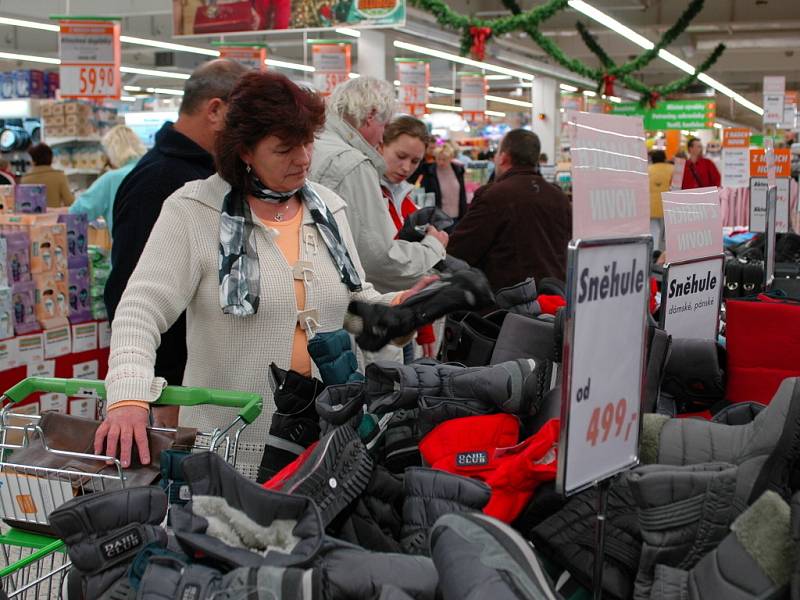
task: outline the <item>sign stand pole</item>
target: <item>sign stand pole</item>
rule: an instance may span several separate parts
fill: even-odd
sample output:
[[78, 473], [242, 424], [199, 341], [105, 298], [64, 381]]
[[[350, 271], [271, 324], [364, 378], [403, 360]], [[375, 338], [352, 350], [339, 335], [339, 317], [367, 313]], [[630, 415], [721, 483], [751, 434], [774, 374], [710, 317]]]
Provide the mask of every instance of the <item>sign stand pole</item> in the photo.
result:
[[764, 290], [769, 292], [774, 282], [775, 252], [776, 244], [776, 224], [777, 202], [777, 186], [773, 185], [768, 188], [767, 195], [766, 237], [765, 252], [764, 281]]
[[609, 489], [612, 479], [608, 478], [596, 483], [597, 497], [596, 507], [597, 511], [597, 518], [595, 530], [594, 568], [593, 575], [593, 600], [602, 600], [602, 589], [604, 558], [605, 530], [608, 496]]

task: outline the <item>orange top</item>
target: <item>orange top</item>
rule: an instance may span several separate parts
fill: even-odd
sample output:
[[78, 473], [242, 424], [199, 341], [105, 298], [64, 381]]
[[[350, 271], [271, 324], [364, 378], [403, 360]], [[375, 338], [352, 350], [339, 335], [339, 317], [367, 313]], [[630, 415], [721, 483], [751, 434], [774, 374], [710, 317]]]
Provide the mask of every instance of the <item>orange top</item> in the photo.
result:
[[[294, 217], [288, 220], [279, 222], [270, 220], [268, 227], [276, 229], [279, 233], [276, 242], [290, 268], [294, 266], [300, 258], [300, 234], [303, 218], [304, 209], [302, 205]], [[307, 334], [297, 323], [295, 330], [290, 368], [302, 375], [310, 377], [312, 373], [311, 359], [307, 347]], [[298, 312], [305, 310], [305, 290], [304, 281], [300, 279], [294, 279], [294, 287]]]

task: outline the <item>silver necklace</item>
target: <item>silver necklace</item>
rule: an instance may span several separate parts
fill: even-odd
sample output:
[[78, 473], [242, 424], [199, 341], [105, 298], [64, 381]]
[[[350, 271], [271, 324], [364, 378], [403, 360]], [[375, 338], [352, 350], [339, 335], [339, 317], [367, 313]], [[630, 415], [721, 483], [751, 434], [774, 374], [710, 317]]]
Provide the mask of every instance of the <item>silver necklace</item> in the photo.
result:
[[285, 206], [281, 212], [276, 213], [273, 217], [273, 219], [277, 222], [282, 222], [286, 213], [287, 213], [289, 207], [289, 203], [288, 200], [285, 204]]

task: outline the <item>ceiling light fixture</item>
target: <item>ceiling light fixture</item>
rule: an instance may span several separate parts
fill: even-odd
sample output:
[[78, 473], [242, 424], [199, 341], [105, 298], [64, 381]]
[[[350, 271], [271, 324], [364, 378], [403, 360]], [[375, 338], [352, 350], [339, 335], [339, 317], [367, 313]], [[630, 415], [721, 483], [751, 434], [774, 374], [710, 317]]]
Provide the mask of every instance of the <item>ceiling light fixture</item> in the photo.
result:
[[505, 112], [487, 110], [486, 109], [485, 114], [488, 116], [498, 117], [502, 118], [507, 116]]
[[507, 80], [512, 79], [512, 77], [508, 75], [493, 74], [485, 76], [487, 80]]
[[293, 70], [297, 70], [307, 72], [313, 72], [316, 70], [313, 66], [290, 62], [282, 60], [268, 58], [264, 61], [266, 65], [275, 67], [288, 69]]
[[190, 74], [184, 73], [164, 71], [135, 67], [120, 66], [120, 72], [130, 74], [148, 75], [149, 76], [186, 80], [190, 78]]
[[56, 24], [38, 22], [6, 17], [0, 17], [0, 24], [22, 27], [37, 29], [56, 32], [60, 31], [60, 26]]
[[428, 88], [429, 92], [447, 95], [454, 95], [455, 91], [451, 89], [435, 86], [431, 86]]
[[215, 57], [219, 57], [221, 53], [217, 50], [209, 49], [192, 46], [187, 45], [148, 39], [130, 36], [122, 35], [119, 40], [123, 43], [159, 48], [169, 50], [181, 51]]
[[356, 79], [360, 77], [360, 74], [358, 73], [350, 72], [347, 76], [351, 79]]
[[427, 103], [426, 107], [432, 110], [446, 111], [453, 112], [463, 112], [463, 108], [459, 106], [445, 105], [431, 103]]
[[533, 104], [530, 102], [512, 99], [498, 96], [490, 95], [485, 95], [486, 99], [494, 102], [507, 104], [520, 107], [528, 108], [532, 108]]
[[567, 84], [562, 83], [558, 85], [562, 91], [569, 92], [577, 92], [578, 88], [574, 86]]
[[597, 95], [597, 93], [593, 91], [589, 90], [585, 90], [581, 93], [585, 96], [590, 97], [596, 97]]
[[5, 52], [0, 52], [0, 59], [16, 60], [21, 61], [35, 62], [58, 65], [61, 63], [60, 59], [54, 58], [21, 54]]
[[510, 76], [519, 78], [527, 81], [531, 81], [535, 78], [532, 74], [475, 60], [450, 53], [432, 49], [414, 44], [395, 40], [393, 43], [394, 47], [425, 55], [443, 59], [451, 62]]
[[[654, 43], [621, 23], [612, 17], [592, 6], [583, 0], [568, 0], [569, 6], [619, 34], [646, 50], [650, 50], [656, 47]], [[763, 116], [763, 109], [723, 84], [704, 73], [700, 73], [696, 78], [700, 81], [729, 97], [746, 108], [758, 114]], [[696, 69], [678, 57], [662, 48], [659, 52], [659, 57], [687, 73], [692, 74], [696, 73]]]
[[359, 30], [351, 28], [336, 28], [335, 32], [340, 34], [356, 38], [361, 38], [361, 33]]
[[137, 98], [132, 96], [121, 96], [120, 99], [121, 101], [126, 102], [136, 102]]

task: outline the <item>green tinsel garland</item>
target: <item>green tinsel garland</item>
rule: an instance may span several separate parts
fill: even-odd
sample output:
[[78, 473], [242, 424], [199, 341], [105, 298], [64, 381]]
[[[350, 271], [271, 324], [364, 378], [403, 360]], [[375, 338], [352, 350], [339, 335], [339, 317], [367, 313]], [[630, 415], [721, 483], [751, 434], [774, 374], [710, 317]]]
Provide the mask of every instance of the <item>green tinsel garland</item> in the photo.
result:
[[[690, 86], [696, 79], [699, 74], [709, 69], [719, 58], [725, 50], [725, 44], [719, 44], [707, 58], [695, 70], [695, 74], [689, 74], [684, 77], [660, 86], [656, 86], [653, 91], [657, 93], [660, 97], [665, 97], [683, 90]], [[648, 102], [653, 93], [651, 92], [641, 99], [641, 103]]]
[[616, 64], [600, 45], [596, 38], [591, 34], [583, 23], [577, 21], [576, 28], [586, 46], [588, 47], [591, 52], [595, 54], [603, 67], [607, 72], [612, 73], [616, 66]]

